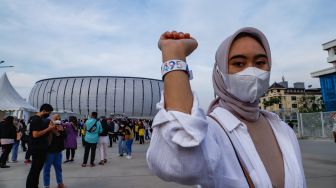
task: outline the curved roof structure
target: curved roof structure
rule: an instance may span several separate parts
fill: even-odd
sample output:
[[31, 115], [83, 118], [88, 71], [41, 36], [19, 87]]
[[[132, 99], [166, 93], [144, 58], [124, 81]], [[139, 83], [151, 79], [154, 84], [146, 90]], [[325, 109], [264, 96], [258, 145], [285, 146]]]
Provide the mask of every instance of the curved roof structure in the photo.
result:
[[36, 108], [35, 108], [26, 102], [17, 92], [13, 87], [9, 81], [7, 76], [5, 72], [0, 79], [0, 111], [10, 111], [23, 110], [27, 111], [36, 112]]
[[29, 100], [30, 104], [37, 108], [44, 103], [49, 103], [54, 107], [55, 111], [62, 112], [70, 112], [83, 115], [88, 115], [93, 111], [98, 112], [98, 116], [109, 116], [113, 114], [122, 114], [131, 117], [153, 117], [157, 111], [156, 110], [156, 104], [160, 99], [161, 91], [163, 87], [163, 82], [159, 80], [145, 78], [133, 77], [105, 76], [79, 76], [77, 77], [69, 77], [51, 78], [37, 81], [30, 93]]

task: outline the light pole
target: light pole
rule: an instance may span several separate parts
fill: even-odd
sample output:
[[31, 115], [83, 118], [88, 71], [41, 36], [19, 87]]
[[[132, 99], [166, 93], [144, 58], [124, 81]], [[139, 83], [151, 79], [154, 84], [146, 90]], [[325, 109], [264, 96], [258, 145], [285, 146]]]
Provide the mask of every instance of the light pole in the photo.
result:
[[[15, 66], [13, 66], [0, 66], [0, 68], [11, 68]], [[0, 64], [6, 63], [5, 62], [3, 59], [1, 62], [0, 60]]]

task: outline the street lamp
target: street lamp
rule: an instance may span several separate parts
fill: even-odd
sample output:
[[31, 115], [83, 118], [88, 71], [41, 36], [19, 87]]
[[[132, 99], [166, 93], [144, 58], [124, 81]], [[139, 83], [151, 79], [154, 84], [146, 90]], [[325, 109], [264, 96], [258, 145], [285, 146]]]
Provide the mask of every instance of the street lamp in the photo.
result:
[[[0, 66], [0, 68], [11, 68], [15, 66], [13, 66]], [[1, 62], [0, 60], [0, 64], [6, 63], [5, 62], [3, 59]]]

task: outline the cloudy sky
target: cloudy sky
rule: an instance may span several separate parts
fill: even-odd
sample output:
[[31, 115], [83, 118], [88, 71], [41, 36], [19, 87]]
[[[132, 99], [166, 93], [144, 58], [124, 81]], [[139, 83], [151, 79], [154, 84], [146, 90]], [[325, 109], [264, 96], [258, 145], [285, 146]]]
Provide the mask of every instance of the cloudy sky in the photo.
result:
[[9, 79], [17, 90], [26, 99], [35, 82], [41, 79], [52, 77], [91, 75], [111, 75], [145, 77], [160, 79], [161, 54], [157, 47], [158, 38], [163, 31], [172, 30], [190, 32], [192, 36], [198, 40], [199, 47], [187, 60], [194, 72], [193, 89], [198, 93], [202, 107], [206, 108], [213, 96], [211, 78], [211, 73], [215, 52], [219, 44], [229, 35], [241, 27], [250, 26], [258, 28], [264, 32], [268, 38], [270, 43], [273, 57], [273, 65], [271, 77], [271, 82], [280, 81], [283, 75], [289, 83], [305, 81], [306, 85], [312, 84], [314, 88], [319, 86], [319, 80], [312, 78], [309, 73], [332, 66], [326, 63], [327, 52], [322, 50], [322, 44], [336, 38], [336, 0], [284, 0], [280, 1], [274, 0], [237, 0], [233, 1], [219, 0], [104, 0], [97, 1], [87, 0], [57, 0], [52, 1], [42, 0], [27, 1], [15, 0], [0, 0], [0, 60], [5, 60], [5, 65], [14, 65], [14, 68], [0, 69], [0, 75], [7, 71]]

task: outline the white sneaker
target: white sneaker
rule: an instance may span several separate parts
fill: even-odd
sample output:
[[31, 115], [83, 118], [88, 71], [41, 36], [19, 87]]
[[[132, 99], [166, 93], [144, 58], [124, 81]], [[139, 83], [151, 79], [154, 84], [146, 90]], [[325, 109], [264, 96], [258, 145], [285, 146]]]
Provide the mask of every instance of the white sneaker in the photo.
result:
[[125, 157], [128, 159], [132, 159], [132, 156], [128, 155]]

